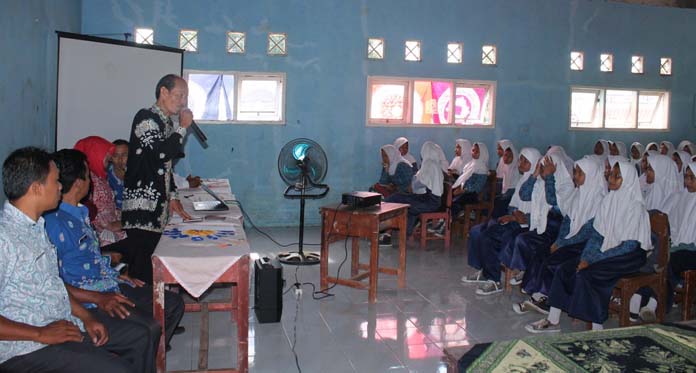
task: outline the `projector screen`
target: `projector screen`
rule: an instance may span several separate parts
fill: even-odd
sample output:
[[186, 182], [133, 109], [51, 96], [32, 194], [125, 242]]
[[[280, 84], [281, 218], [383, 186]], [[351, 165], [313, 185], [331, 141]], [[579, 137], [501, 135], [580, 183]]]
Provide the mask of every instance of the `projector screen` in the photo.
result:
[[110, 141], [120, 138], [128, 140], [133, 118], [139, 109], [150, 107], [155, 101], [155, 87], [160, 78], [169, 73], [181, 75], [183, 64], [183, 50], [166, 47], [135, 44], [135, 43], [68, 33], [58, 32], [58, 56], [56, 142], [56, 150], [73, 147], [77, 140], [92, 135], [100, 136]]

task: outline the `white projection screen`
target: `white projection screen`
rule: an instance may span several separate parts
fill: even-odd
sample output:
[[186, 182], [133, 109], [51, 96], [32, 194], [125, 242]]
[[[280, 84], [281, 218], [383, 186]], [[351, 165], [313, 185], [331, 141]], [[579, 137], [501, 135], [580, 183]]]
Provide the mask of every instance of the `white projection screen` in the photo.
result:
[[90, 135], [100, 136], [110, 141], [120, 138], [128, 140], [133, 118], [139, 109], [149, 107], [155, 102], [155, 87], [160, 78], [169, 73], [181, 75], [183, 66], [183, 50], [159, 46], [147, 46], [128, 42], [69, 33], [58, 32], [58, 47], [56, 135], [56, 150], [73, 147], [77, 140]]

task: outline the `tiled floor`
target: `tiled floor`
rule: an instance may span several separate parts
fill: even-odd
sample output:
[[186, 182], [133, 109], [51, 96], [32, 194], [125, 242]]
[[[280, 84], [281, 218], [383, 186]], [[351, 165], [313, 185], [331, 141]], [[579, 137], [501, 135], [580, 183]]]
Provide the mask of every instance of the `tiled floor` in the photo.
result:
[[[486, 297], [475, 295], [475, 285], [461, 285], [460, 276], [474, 271], [467, 265], [461, 242], [455, 241], [451, 253], [445, 253], [440, 242], [430, 243], [431, 251], [421, 251], [414, 242], [407, 245], [407, 287], [399, 290], [394, 276], [380, 275], [377, 304], [368, 305], [367, 291], [338, 286], [331, 290], [333, 297], [318, 301], [311, 298], [311, 286], [305, 286], [301, 298], [296, 300], [293, 290], [285, 294], [281, 323], [259, 324], [250, 310], [249, 347], [250, 372], [298, 372], [292, 350], [293, 341], [301, 372], [446, 372], [445, 365], [441, 361], [442, 349], [448, 346], [459, 346], [527, 336], [524, 325], [543, 317], [539, 314], [517, 315], [512, 311], [511, 304], [524, 298], [514, 287], [512, 294], [504, 293]], [[235, 326], [227, 313], [211, 313], [209, 368], [222, 368], [235, 365], [236, 349], [233, 341]], [[182, 324], [188, 330], [172, 340], [173, 349], [167, 356], [168, 370], [197, 369], [200, 319], [196, 313], [185, 315]], [[302, 267], [284, 266], [284, 276], [289, 284], [293, 284], [296, 268], [300, 282], [311, 282], [319, 286], [319, 266]], [[248, 227], [247, 232], [253, 252], [263, 256], [285, 251]], [[330, 248], [330, 273], [335, 274], [345, 255], [344, 242], [336, 242]], [[276, 228], [267, 230], [276, 240], [285, 243], [297, 242], [297, 228]], [[396, 266], [399, 251], [395, 248], [380, 248], [380, 263]], [[582, 331], [586, 325], [563, 316], [561, 320], [564, 331]], [[308, 227], [305, 233], [305, 243], [319, 243], [319, 227]], [[217, 288], [205, 296], [211, 299], [227, 294], [227, 289]], [[361, 258], [367, 258], [368, 242], [361, 242]], [[616, 320], [610, 319], [604, 327], [616, 327]], [[344, 264], [340, 273], [345, 276], [350, 268]], [[318, 246], [310, 246], [309, 250], [318, 250]], [[253, 288], [250, 302], [253, 307]]]

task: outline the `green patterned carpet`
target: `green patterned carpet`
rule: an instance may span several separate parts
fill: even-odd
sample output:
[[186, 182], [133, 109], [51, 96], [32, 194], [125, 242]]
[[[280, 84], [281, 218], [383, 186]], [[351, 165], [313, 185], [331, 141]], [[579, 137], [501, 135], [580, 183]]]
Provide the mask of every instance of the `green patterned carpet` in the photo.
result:
[[674, 326], [658, 325], [647, 325], [634, 327], [584, 332], [531, 337], [517, 340], [497, 342], [475, 346], [459, 360], [460, 372], [625, 372], [645, 373], [650, 372], [696, 372], [696, 330]]

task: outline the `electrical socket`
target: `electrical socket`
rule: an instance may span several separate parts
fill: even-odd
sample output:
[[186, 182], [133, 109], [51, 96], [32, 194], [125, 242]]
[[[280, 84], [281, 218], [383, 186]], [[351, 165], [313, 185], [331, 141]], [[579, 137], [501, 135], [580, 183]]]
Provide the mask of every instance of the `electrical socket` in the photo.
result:
[[302, 294], [302, 288], [297, 287], [294, 291], [296, 298], [301, 298]]

